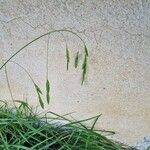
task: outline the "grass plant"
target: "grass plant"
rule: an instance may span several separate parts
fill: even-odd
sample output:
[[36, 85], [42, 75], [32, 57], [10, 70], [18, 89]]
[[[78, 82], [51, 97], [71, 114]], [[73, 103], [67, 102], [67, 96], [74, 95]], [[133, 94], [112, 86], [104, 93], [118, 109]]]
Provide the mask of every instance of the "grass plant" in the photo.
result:
[[[48, 112], [42, 116], [37, 114], [34, 110], [28, 103], [27, 101], [15, 101], [13, 95], [9, 81], [7, 70], [7, 63], [12, 63], [23, 69], [26, 74], [27, 74], [34, 85], [38, 98], [39, 103], [42, 108], [44, 108], [45, 103], [50, 104], [50, 82], [48, 78], [48, 47], [47, 50], [47, 71], [45, 85], [45, 92], [43, 92], [31, 76], [29, 72], [19, 64], [11, 60], [18, 54], [34, 42], [41, 38], [45, 36], [49, 36], [53, 33], [59, 33], [66, 32], [70, 33], [74, 35], [80, 39], [83, 45], [83, 49], [82, 72], [82, 79], [81, 84], [84, 83], [87, 71], [88, 58], [89, 54], [86, 44], [80, 36], [73, 32], [68, 30], [54, 30], [40, 36], [28, 43], [17, 51], [7, 60], [3, 64], [0, 68], [0, 72], [4, 67], [8, 87], [14, 106], [9, 107], [8, 102], [0, 100], [0, 150], [120, 150], [127, 149], [129, 150], [133, 148], [125, 146], [107, 138], [103, 133], [114, 134], [114, 132], [110, 131], [96, 131], [94, 127], [100, 115], [90, 118], [83, 120], [77, 121], [73, 119], [69, 119], [65, 116], [59, 115], [53, 112]], [[69, 69], [70, 57], [70, 52], [67, 43], [65, 39], [66, 49], [66, 56], [67, 70]], [[79, 51], [77, 51], [74, 61], [74, 66], [76, 69], [79, 65]], [[85, 122], [91, 120], [93, 120], [91, 127], [86, 127]], [[45, 93], [46, 100], [43, 102], [43, 93]]]

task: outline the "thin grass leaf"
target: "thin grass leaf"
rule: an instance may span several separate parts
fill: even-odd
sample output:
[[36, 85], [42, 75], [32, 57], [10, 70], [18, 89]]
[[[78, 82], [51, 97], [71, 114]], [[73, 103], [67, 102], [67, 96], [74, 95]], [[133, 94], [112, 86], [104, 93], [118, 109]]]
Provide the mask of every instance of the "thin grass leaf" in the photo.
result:
[[91, 130], [94, 130], [95, 124], [96, 124], [98, 120], [101, 115], [102, 114], [98, 115], [95, 119], [93, 124], [91, 128]]
[[79, 52], [76, 53], [75, 62], [75, 68], [79, 67], [78, 66], [79, 60]]
[[90, 135], [88, 135], [86, 140], [85, 149], [86, 150], [88, 149], [90, 140]]
[[35, 150], [35, 148], [41, 145], [43, 145], [41, 144], [49, 140], [50, 139], [54, 138], [52, 137], [50, 137], [46, 139], [45, 140], [40, 142], [41, 143], [38, 143], [32, 147], [31, 146], [31, 150]]
[[[83, 123], [94, 119], [98, 117], [100, 115], [89, 118], [77, 121], [76, 120], [72, 121], [73, 120], [68, 120], [67, 118], [63, 117], [64, 121], [65, 119], [70, 122], [61, 126], [61, 127], [65, 127], [70, 126], [71, 127], [73, 125], [80, 125], [80, 126], [84, 128], [82, 129], [88, 130], [88, 128], [84, 125], [83, 124]], [[57, 115], [56, 113], [50, 112], [53, 114]], [[61, 117], [62, 116], [60, 116], [60, 117]], [[89, 131], [90, 131], [90, 130], [89, 129]], [[59, 116], [59, 115], [58, 115], [58, 116]]]
[[13, 101], [21, 104], [20, 105], [20, 106], [18, 107], [23, 106], [24, 111], [25, 110], [27, 110], [31, 111], [31, 108], [28, 103], [23, 101], [17, 100]]
[[66, 54], [67, 66], [67, 71], [69, 68], [70, 56], [68, 47], [66, 45]]
[[7, 101], [0, 100], [0, 102], [2, 102], [7, 108]]
[[2, 141], [4, 149], [7, 150], [9, 150], [9, 147], [7, 142], [3, 135], [2, 135], [0, 131], [1, 142]]
[[48, 79], [46, 82], [46, 94], [47, 102], [49, 105], [50, 101], [50, 83]]
[[146, 150], [150, 150], [150, 146], [148, 146]]
[[29, 148], [21, 145], [12, 145], [12, 148], [17, 148], [17, 150], [29, 150]]

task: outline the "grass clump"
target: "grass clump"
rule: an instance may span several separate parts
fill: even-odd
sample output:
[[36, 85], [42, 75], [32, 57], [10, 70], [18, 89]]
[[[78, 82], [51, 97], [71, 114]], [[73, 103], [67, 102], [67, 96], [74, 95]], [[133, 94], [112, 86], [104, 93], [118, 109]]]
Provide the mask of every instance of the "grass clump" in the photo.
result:
[[[14, 106], [14, 108], [8, 107], [8, 103], [4, 101], [0, 101], [0, 150], [121, 150], [125, 149], [127, 150], [131, 150], [132, 148], [123, 145], [107, 138], [103, 133], [105, 132], [111, 134], [115, 132], [105, 131], [99, 132], [94, 129], [96, 123], [100, 116], [100, 115], [87, 119], [78, 121], [74, 120], [71, 120], [64, 116], [61, 116], [53, 112], [49, 112], [42, 116], [34, 112], [31, 106], [29, 106], [27, 102], [21, 101], [17, 101], [17, 106], [15, 100], [14, 100], [10, 85], [6, 67], [9, 62], [14, 64], [21, 68], [28, 75], [32, 82], [35, 88], [38, 98], [40, 106], [44, 109], [43, 93], [45, 93], [46, 100], [47, 104], [50, 104], [51, 97], [50, 92], [51, 91], [50, 82], [48, 78], [48, 46], [47, 49], [46, 72], [45, 92], [43, 92], [33, 79], [28, 71], [24, 68], [18, 63], [12, 61], [13, 58], [30, 45], [34, 42], [41, 38], [45, 36], [49, 37], [52, 33], [56, 33], [67, 32], [72, 34], [79, 38], [83, 45], [84, 49], [82, 53], [83, 57], [82, 64], [82, 79], [81, 84], [83, 84], [85, 80], [87, 72], [88, 57], [89, 55], [88, 50], [85, 43], [81, 37], [75, 33], [68, 30], [63, 29], [61, 30], [57, 30], [51, 31], [40, 36], [34, 39], [30, 42], [25, 45], [13, 54], [9, 59], [4, 62], [2, 66], [0, 66], [0, 71], [5, 67], [5, 72], [7, 84]], [[67, 70], [69, 69], [70, 57], [70, 51], [66, 42], [66, 56]], [[74, 66], [75, 68], [79, 67], [79, 51], [77, 51], [74, 61]], [[91, 127], [84, 126], [84, 122], [85, 122], [90, 120], [94, 121]]]
[[[19, 102], [20, 104], [14, 108], [9, 108], [6, 102], [0, 106], [0, 149], [7, 150], [122, 150], [123, 148], [118, 144], [110, 140], [101, 134], [94, 131], [94, 126], [100, 115], [87, 119], [79, 121], [72, 121], [68, 119], [64, 116], [61, 116], [52, 112], [49, 112], [43, 116], [39, 116], [33, 112], [31, 107], [25, 102]], [[95, 120], [91, 128], [86, 127], [83, 123], [89, 120]], [[66, 121], [63, 124], [62, 121]]]

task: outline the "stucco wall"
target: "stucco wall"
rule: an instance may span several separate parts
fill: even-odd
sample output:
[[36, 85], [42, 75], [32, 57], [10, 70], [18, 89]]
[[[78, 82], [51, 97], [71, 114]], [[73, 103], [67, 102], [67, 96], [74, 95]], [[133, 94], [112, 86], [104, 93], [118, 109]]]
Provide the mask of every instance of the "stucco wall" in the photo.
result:
[[[88, 76], [83, 87], [81, 84], [81, 69], [74, 69], [73, 64], [73, 59], [71, 59], [71, 64], [68, 71], [66, 71], [65, 50], [65, 43], [60, 34], [55, 34], [50, 37], [49, 50], [49, 78], [51, 82], [51, 88], [52, 96], [51, 105], [47, 106], [45, 110], [51, 110], [61, 114], [70, 112], [74, 112], [74, 116], [80, 119], [102, 113], [103, 114], [97, 125], [97, 128], [117, 131], [115, 138], [128, 143], [133, 143], [142, 138], [150, 133], [150, 60], [150, 1], [148, 0], [87, 0], [0, 0], [0, 63], [2, 66], [2, 60], [8, 58], [24, 45], [40, 35], [54, 29], [68, 29], [73, 31], [80, 35], [85, 41], [89, 50], [89, 55]], [[46, 50], [48, 37], [44, 37], [34, 43], [23, 51], [12, 60], [17, 62], [27, 69], [38, 84], [44, 89], [46, 70]], [[36, 104], [35, 94], [32, 83], [24, 72], [15, 65], [9, 63], [7, 67], [10, 84], [13, 94], [13, 98], [18, 99], [27, 98], [31, 104]], [[71, 34], [64, 33], [73, 58], [76, 51], [82, 49], [81, 41]], [[6, 82], [4, 70], [0, 70], [0, 99], [6, 99], [10, 101], [10, 96]]]

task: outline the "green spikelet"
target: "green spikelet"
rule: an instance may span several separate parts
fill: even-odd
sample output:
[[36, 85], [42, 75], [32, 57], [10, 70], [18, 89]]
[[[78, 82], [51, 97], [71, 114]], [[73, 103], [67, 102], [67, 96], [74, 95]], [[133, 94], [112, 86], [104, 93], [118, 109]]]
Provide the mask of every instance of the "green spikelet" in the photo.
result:
[[38, 85], [34, 83], [35, 88], [37, 93], [39, 102], [41, 107], [44, 108], [44, 104], [42, 99], [41, 96], [42, 92], [38, 86], [36, 86]]
[[42, 99], [39, 93], [38, 92], [38, 97], [40, 105], [44, 110], [44, 104]]
[[46, 94], [47, 102], [49, 105], [50, 101], [50, 83], [48, 79], [46, 82]]
[[90, 55], [88, 53], [88, 51], [86, 45], [84, 45], [84, 48], [86, 56]]
[[66, 54], [67, 66], [67, 71], [69, 68], [70, 56], [68, 47], [66, 45]]
[[82, 81], [81, 85], [83, 85], [83, 81], [84, 82], [87, 71], [87, 55], [85, 53], [85, 57], [82, 65]]
[[78, 66], [79, 60], [79, 52], [76, 53], [75, 62], [75, 68], [79, 67]]
[[39, 88], [37, 84], [34, 83], [35, 88], [38, 93], [42, 94], [42, 92], [40, 88]]

